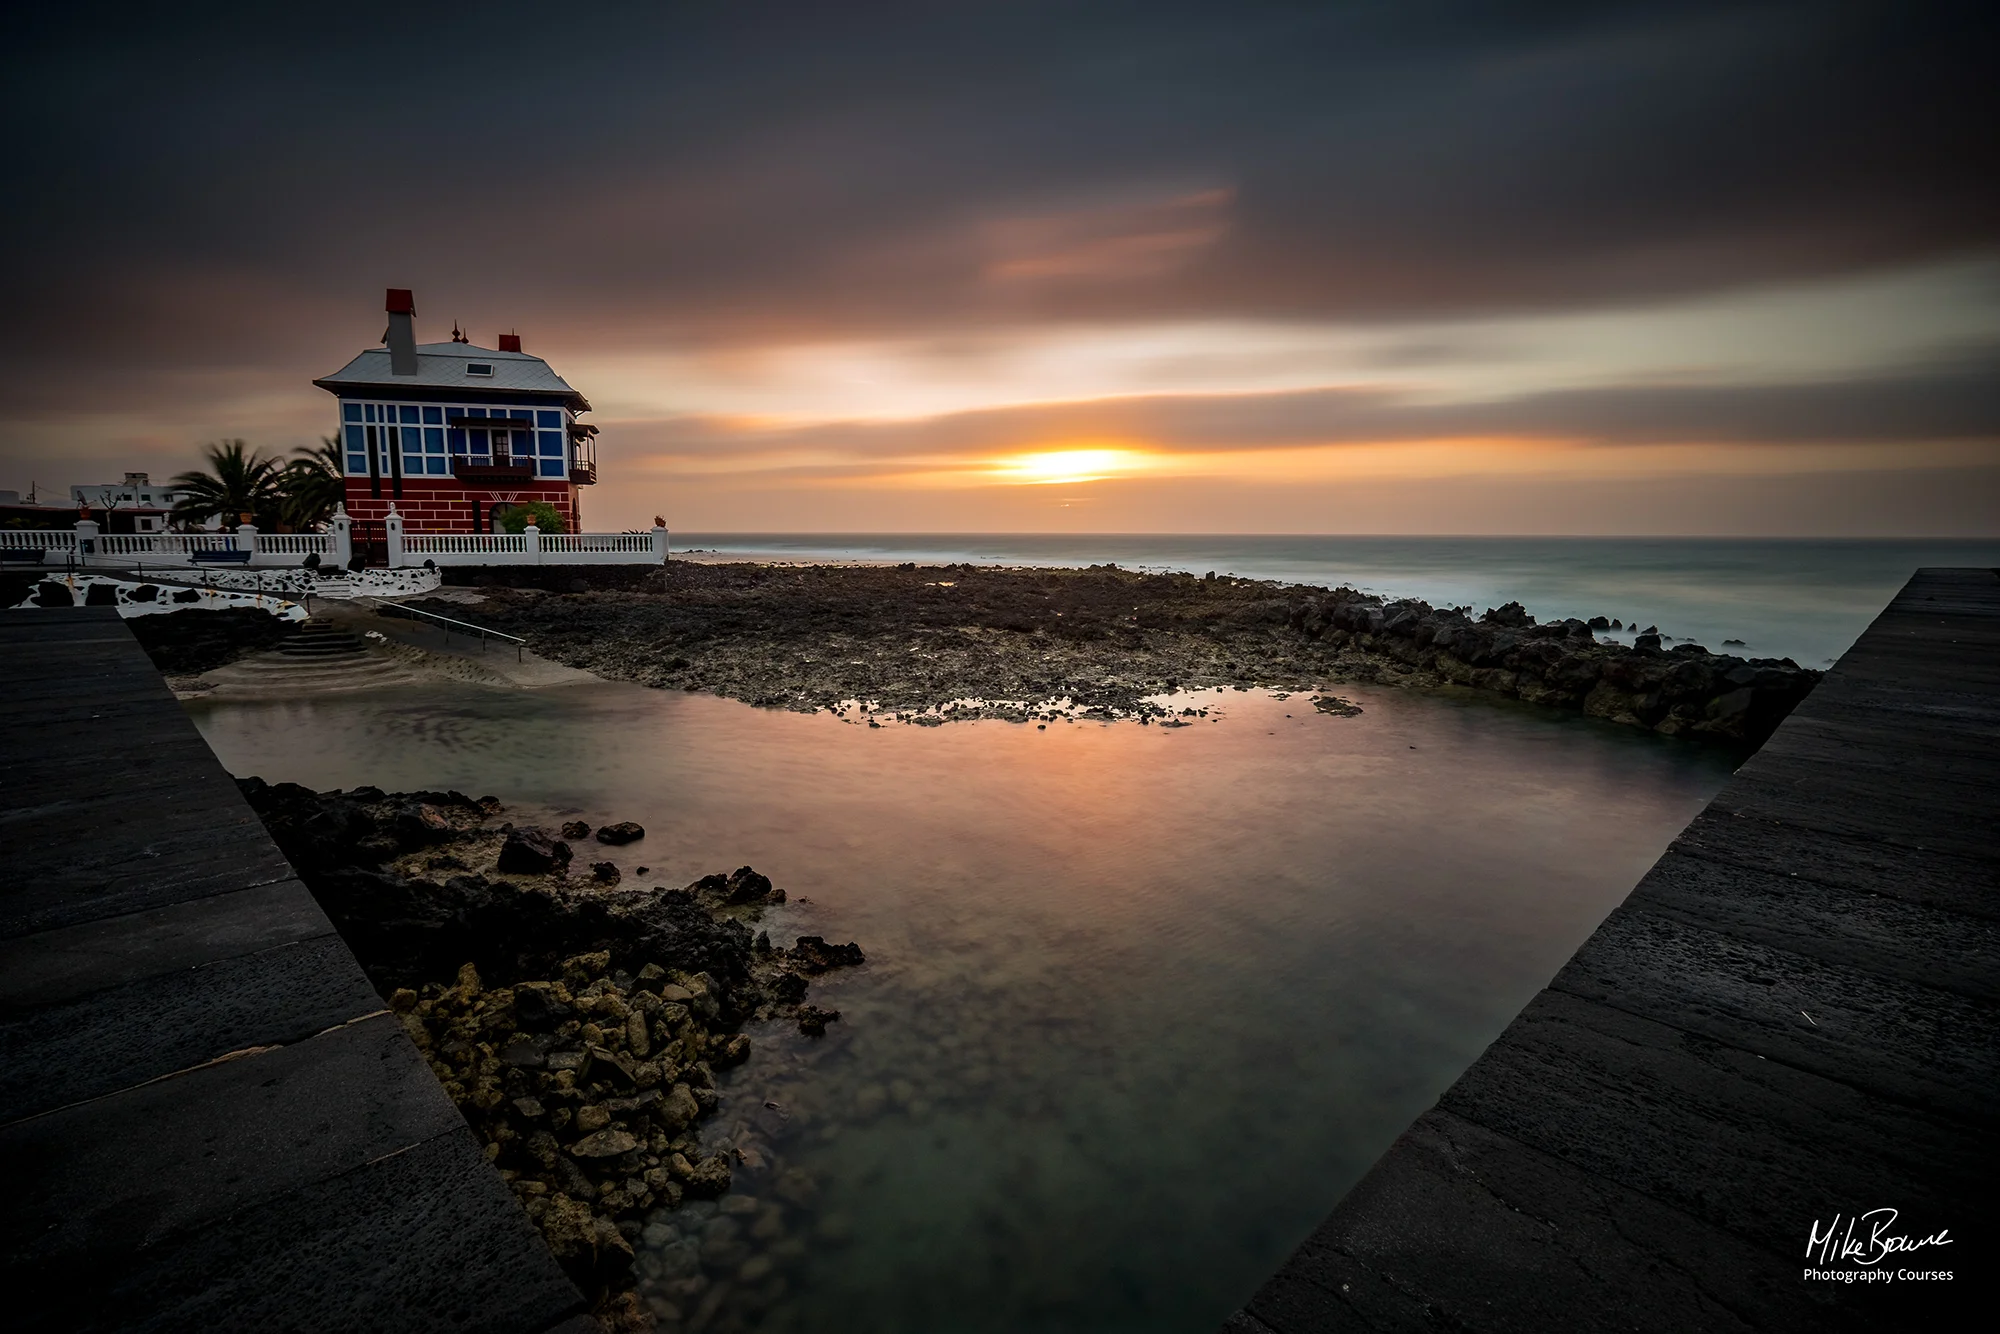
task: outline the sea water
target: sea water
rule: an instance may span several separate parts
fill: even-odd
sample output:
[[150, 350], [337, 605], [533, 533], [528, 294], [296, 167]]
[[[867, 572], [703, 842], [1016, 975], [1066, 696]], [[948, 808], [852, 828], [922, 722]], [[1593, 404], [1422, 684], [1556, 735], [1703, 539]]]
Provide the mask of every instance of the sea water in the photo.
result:
[[862, 944], [868, 965], [815, 981], [811, 1000], [843, 1015], [820, 1040], [779, 1023], [755, 1030], [753, 1058], [728, 1076], [710, 1140], [744, 1134], [818, 1185], [813, 1198], [777, 1209], [770, 1175], [738, 1171], [739, 1216], [675, 1219], [676, 1236], [763, 1219], [774, 1268], [715, 1273], [683, 1312], [714, 1302], [713, 1327], [902, 1334], [1214, 1330], [1551, 976], [1728, 776], [1732, 754], [1519, 703], [1354, 686], [1359, 717], [1320, 715], [1305, 698], [1232, 691], [1204, 695], [1208, 716], [1187, 727], [981, 722], [875, 728], [691, 694], [596, 683], [534, 691], [405, 687], [287, 702], [193, 702], [195, 720], [230, 772], [327, 787], [444, 788], [500, 795], [517, 821], [641, 821], [643, 841], [586, 855], [618, 862], [627, 883], [673, 885], [749, 863], [791, 894], [762, 924], [782, 943], [802, 933]]
[[1918, 567], [1940, 565], [2000, 567], [2000, 540], [1937, 541], [1781, 539], [1061, 535], [676, 534], [673, 546], [763, 559], [960, 562], [1073, 567], [1108, 562], [1134, 569], [1217, 573], [1328, 586], [1347, 585], [1389, 597], [1418, 597], [1438, 606], [1470, 606], [1475, 614], [1512, 599], [1542, 619], [1605, 617], [1744, 656], [1791, 657], [1802, 666], [1824, 667], [1839, 657]]

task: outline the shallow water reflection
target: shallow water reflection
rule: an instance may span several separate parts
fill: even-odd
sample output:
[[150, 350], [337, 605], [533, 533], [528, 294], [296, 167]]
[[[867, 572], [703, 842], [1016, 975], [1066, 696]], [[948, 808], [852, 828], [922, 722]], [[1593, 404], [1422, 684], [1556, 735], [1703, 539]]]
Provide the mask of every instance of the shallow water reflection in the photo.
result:
[[[455, 787], [540, 814], [640, 820], [650, 833], [613, 859], [663, 885], [750, 863], [794, 896], [768, 918], [774, 938], [809, 932], [865, 945], [869, 967], [816, 984], [813, 1000], [844, 1013], [823, 1041], [763, 1033], [708, 1133], [771, 1163], [739, 1172], [740, 1201], [659, 1220], [651, 1239], [653, 1290], [687, 1316], [710, 1308], [714, 1328], [910, 1331], [1211, 1330], [1282, 1259], [1400, 1130], [1458, 1074], [1615, 904], [1727, 776], [1729, 757], [1604, 724], [1488, 702], [1355, 687], [1361, 717], [1323, 717], [1304, 698], [1222, 693], [1213, 719], [1184, 728], [990, 722], [874, 728], [609, 683], [540, 692], [398, 690], [288, 704], [191, 704], [196, 721], [231, 771], [316, 786]], [[672, 1277], [699, 1252], [712, 1258], [700, 1277]]]

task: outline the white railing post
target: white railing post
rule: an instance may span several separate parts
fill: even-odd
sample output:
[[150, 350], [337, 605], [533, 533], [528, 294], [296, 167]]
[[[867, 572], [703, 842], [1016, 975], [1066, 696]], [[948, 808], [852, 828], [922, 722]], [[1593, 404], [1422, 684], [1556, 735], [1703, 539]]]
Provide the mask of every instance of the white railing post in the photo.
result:
[[258, 528], [253, 524], [244, 523], [237, 527], [234, 549], [249, 553], [250, 558], [245, 564], [254, 564], [257, 548]]
[[79, 564], [88, 565], [97, 552], [99, 532], [99, 525], [95, 520], [78, 520], [75, 525], [77, 551]]
[[331, 522], [332, 554], [335, 565], [342, 571], [346, 571], [352, 559], [351, 519], [344, 509], [344, 503], [338, 501]]
[[530, 523], [524, 527], [523, 533], [524, 543], [524, 552], [527, 562], [537, 564], [542, 562], [541, 534], [537, 525]]
[[402, 568], [405, 563], [404, 536], [404, 522], [402, 517], [392, 504], [385, 518], [385, 525], [388, 568]]
[[668, 562], [668, 529], [663, 525], [656, 525], [652, 531], [652, 550], [655, 557], [662, 563]]

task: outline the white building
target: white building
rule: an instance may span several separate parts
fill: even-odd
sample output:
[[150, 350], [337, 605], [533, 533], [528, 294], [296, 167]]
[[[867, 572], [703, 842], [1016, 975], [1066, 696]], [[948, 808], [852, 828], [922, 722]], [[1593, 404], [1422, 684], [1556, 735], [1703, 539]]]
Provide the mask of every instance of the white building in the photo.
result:
[[[75, 485], [70, 488], [71, 499], [81, 508], [87, 506], [101, 521], [115, 514], [121, 522], [106, 526], [106, 531], [161, 532], [168, 527], [173, 506], [190, 493], [151, 482], [147, 472], [126, 472], [122, 482], [115, 484]], [[128, 518], [132, 521], [129, 531], [121, 521]]]

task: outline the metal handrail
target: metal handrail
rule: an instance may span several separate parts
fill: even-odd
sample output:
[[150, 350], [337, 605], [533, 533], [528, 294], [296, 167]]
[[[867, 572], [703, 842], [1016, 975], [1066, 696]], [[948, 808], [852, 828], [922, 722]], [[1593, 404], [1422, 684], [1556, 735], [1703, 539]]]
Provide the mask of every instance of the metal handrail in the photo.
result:
[[482, 654], [489, 637], [513, 643], [517, 646], [517, 662], [523, 661], [522, 648], [525, 644], [525, 639], [507, 634], [471, 623], [460, 621], [421, 609], [385, 601], [379, 608], [385, 615], [392, 609], [415, 620], [420, 617], [439, 623], [448, 643], [452, 627], [456, 626], [463, 632], [475, 633], [480, 637]]

